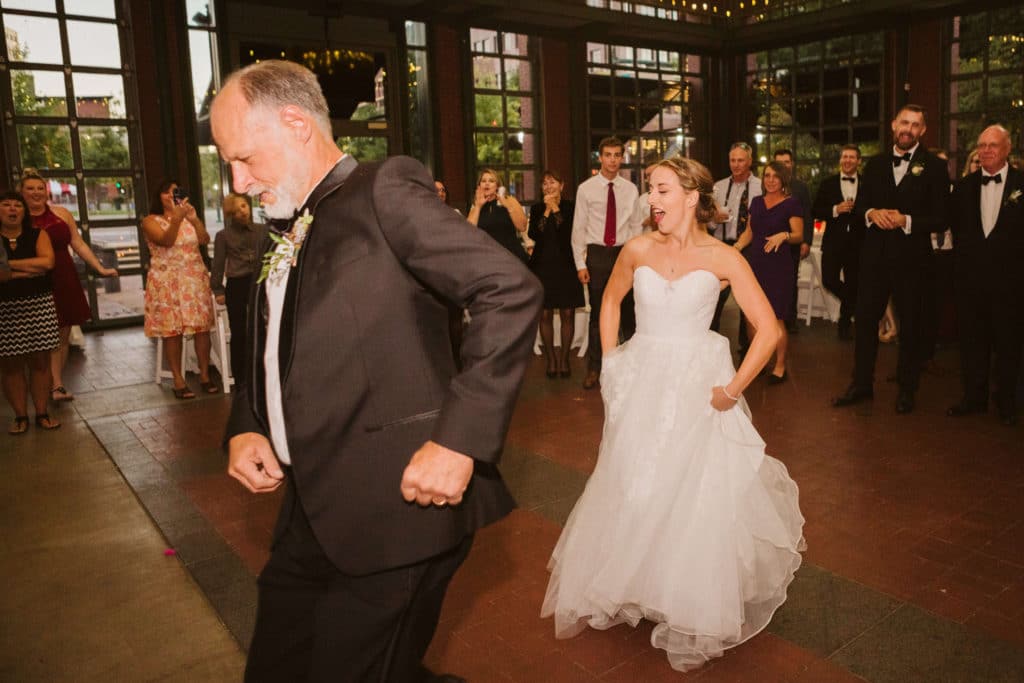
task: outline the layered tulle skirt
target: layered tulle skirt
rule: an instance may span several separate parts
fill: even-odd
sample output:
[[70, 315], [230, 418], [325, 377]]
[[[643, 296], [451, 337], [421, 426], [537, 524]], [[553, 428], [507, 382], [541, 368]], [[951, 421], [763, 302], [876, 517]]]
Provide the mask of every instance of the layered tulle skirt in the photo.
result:
[[558, 541], [549, 564], [551, 575], [541, 616], [554, 615], [557, 637], [572, 637], [588, 626], [602, 630], [623, 622], [635, 626], [642, 618], [655, 622], [651, 644], [666, 651], [672, 667], [683, 671], [695, 668], [762, 631], [782, 602], [801, 560], [803, 519], [798, 506], [798, 489], [781, 462], [765, 454], [765, 444], [751, 424], [745, 401], [722, 413], [710, 407], [711, 387], [728, 383], [734, 373], [726, 339], [708, 331], [682, 339], [638, 335], [605, 358], [601, 378], [606, 418], [598, 462]]

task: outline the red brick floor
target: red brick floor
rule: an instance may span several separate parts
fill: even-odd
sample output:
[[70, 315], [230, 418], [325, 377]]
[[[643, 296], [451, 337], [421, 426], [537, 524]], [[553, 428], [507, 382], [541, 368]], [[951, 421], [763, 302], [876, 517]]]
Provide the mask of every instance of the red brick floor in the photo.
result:
[[[968, 628], [1024, 647], [1024, 428], [1003, 428], [992, 414], [956, 420], [944, 417], [945, 408], [958, 398], [955, 350], [944, 350], [937, 358], [941, 371], [923, 377], [918, 409], [909, 417], [894, 414], [895, 385], [877, 381], [875, 402], [844, 410], [831, 409], [827, 400], [847, 385], [853, 346], [837, 343], [826, 325], [819, 323], [791, 340], [790, 382], [774, 388], [758, 379], [746, 395], [769, 452], [784, 462], [800, 487], [808, 546], [805, 562]], [[538, 618], [547, 578], [546, 562], [558, 536], [560, 525], [534, 511], [520, 510], [479, 534], [472, 553], [452, 584], [427, 662], [435, 670], [454, 671], [476, 683], [519, 681], [526, 683], [573, 681], [862, 681], [830, 660], [767, 632], [697, 671], [684, 676], [670, 668], [662, 652], [649, 646], [650, 625], [585, 632], [572, 640], [555, 640], [551, 621]], [[175, 474], [182, 488], [255, 575], [265, 560], [279, 495], [253, 496], [223, 473], [223, 456], [216, 454], [229, 401], [206, 400], [190, 405], [132, 413], [124, 419], [146, 448]], [[546, 380], [541, 359], [534, 359], [511, 426], [508, 445], [578, 474], [589, 474], [596, 461], [602, 423], [601, 395], [579, 388], [580, 366], [571, 380]], [[881, 348], [878, 375], [890, 372], [895, 362], [894, 347]]]

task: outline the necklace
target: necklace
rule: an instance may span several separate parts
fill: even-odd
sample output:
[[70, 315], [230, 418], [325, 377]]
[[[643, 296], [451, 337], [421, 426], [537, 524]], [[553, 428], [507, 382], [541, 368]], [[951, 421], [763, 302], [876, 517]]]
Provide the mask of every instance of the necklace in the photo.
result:
[[7, 240], [10, 246], [12, 252], [17, 250], [18, 239], [19, 239], [23, 231], [19, 231], [18, 234], [12, 237], [5, 235], [4, 236]]

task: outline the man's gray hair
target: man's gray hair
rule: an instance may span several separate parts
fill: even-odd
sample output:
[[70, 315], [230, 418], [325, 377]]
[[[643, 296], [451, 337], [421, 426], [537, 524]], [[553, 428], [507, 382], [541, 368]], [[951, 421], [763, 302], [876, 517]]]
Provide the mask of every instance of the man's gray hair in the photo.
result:
[[311, 115], [321, 129], [329, 138], [333, 137], [329, 114], [328, 106], [316, 76], [312, 71], [294, 62], [282, 60], [264, 60], [239, 69], [231, 74], [224, 86], [236, 83], [248, 104], [254, 107], [262, 106], [276, 110], [289, 105], [297, 106]]

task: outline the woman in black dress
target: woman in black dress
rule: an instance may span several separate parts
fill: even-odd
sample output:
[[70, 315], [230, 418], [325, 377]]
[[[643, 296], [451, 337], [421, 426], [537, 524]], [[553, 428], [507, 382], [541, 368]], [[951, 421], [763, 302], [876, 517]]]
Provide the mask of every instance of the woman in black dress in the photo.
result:
[[[570, 244], [573, 220], [573, 202], [562, 198], [563, 182], [560, 173], [547, 169], [543, 175], [542, 188], [543, 202], [532, 205], [527, 235], [536, 243], [528, 265], [544, 286], [544, 303], [539, 324], [547, 365], [547, 376], [553, 379], [557, 374], [567, 378], [571, 375], [570, 356], [574, 330], [575, 308], [584, 306], [583, 290], [578, 278]], [[557, 308], [560, 319], [560, 353], [556, 355], [554, 344], [553, 315]]]
[[482, 229], [498, 242], [525, 263], [529, 258], [520, 239], [520, 233], [525, 232], [527, 228], [527, 217], [521, 205], [514, 197], [505, 194], [500, 174], [493, 169], [485, 168], [480, 174], [473, 204], [466, 219]]
[[[54, 251], [47, 232], [33, 227], [27, 204], [19, 193], [8, 192], [0, 196], [0, 250], [5, 252], [9, 270], [0, 276], [0, 373], [4, 395], [16, 415], [8, 433], [12, 435], [24, 434], [28, 428], [27, 402], [28, 394], [32, 396], [37, 427], [47, 430], [59, 428], [60, 422], [48, 415], [47, 404], [50, 397], [50, 353], [59, 346], [58, 323], [50, 275], [55, 263]], [[26, 365], [29, 379], [26, 383]]]

